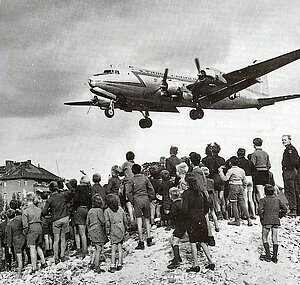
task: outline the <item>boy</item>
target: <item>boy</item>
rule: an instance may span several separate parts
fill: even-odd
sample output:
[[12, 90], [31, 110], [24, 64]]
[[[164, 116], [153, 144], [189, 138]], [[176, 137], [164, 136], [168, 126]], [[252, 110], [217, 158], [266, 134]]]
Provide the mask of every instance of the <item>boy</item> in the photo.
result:
[[150, 229], [150, 220], [151, 214], [150, 203], [153, 199], [155, 195], [154, 189], [151, 183], [147, 177], [141, 173], [141, 166], [138, 164], [132, 164], [132, 170], [133, 176], [130, 182], [128, 192], [128, 197], [129, 201], [133, 204], [136, 217], [139, 237], [139, 241], [138, 245], [136, 249], [145, 249], [144, 243], [142, 240], [142, 226], [143, 222], [142, 218], [145, 217], [145, 222], [147, 234], [147, 246], [152, 246], [152, 241]]
[[41, 267], [42, 269], [47, 267], [44, 256], [43, 252], [40, 246], [42, 242], [42, 237], [41, 214], [41, 209], [35, 206], [34, 203], [36, 197], [33, 192], [28, 192], [26, 195], [27, 204], [28, 204], [27, 208], [23, 210], [22, 217], [23, 229], [23, 233], [26, 234], [27, 244], [28, 246], [29, 244], [32, 267], [31, 273], [35, 273], [37, 269], [37, 254], [39, 255], [41, 262]]
[[245, 188], [247, 184], [246, 175], [245, 177], [245, 172], [242, 168], [238, 167], [239, 160], [236, 156], [232, 156], [229, 160], [229, 164], [231, 167], [227, 172], [225, 176], [223, 170], [226, 167], [222, 166], [219, 168], [219, 172], [220, 176], [223, 181], [229, 181], [229, 195], [228, 197], [229, 201], [232, 205], [233, 213], [235, 221], [231, 222], [229, 220], [228, 225], [240, 226], [240, 218], [238, 210], [238, 203], [241, 210], [246, 216], [248, 222], [248, 226], [252, 226], [252, 222], [249, 215], [248, 211], [245, 205], [244, 194]]
[[179, 267], [180, 263], [182, 260], [179, 253], [179, 247], [180, 239], [182, 239], [186, 231], [185, 222], [184, 212], [182, 210], [181, 198], [180, 191], [177, 187], [172, 187], [169, 192], [170, 193], [170, 197], [172, 201], [171, 208], [168, 216], [172, 221], [175, 227], [175, 229], [171, 238], [170, 241], [173, 250], [174, 256], [174, 257], [171, 261], [171, 263], [166, 267], [169, 269], [174, 269], [178, 267]]
[[[278, 228], [280, 224], [280, 219], [286, 214], [288, 209], [286, 205], [282, 203], [280, 199], [274, 195], [274, 188], [271, 184], [266, 184], [264, 188], [264, 192], [266, 197], [262, 198], [259, 203], [258, 212], [261, 220], [262, 228], [262, 239], [264, 248], [266, 254], [260, 256], [260, 260], [267, 261], [272, 261], [277, 264], [278, 242]], [[272, 232], [273, 252], [273, 256], [271, 257], [269, 245], [268, 240], [268, 236], [270, 229]]]
[[11, 247], [13, 246], [17, 259], [18, 265], [18, 269], [17, 274], [18, 278], [21, 278], [21, 273], [23, 265], [22, 258], [22, 248], [24, 247], [25, 243], [25, 237], [23, 233], [22, 220], [21, 214], [16, 216], [15, 211], [16, 210], [10, 209], [8, 210], [7, 210], [6, 214], [9, 220], [7, 224], [6, 232], [7, 240], [7, 246], [9, 250], [10, 254], [11, 252]]

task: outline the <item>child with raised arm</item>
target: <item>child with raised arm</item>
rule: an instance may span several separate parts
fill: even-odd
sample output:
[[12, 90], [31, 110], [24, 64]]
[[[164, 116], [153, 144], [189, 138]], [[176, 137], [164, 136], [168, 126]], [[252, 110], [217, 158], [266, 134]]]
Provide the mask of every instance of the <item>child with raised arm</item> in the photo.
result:
[[[276, 264], [278, 260], [277, 258], [278, 248], [278, 228], [280, 224], [280, 219], [286, 214], [288, 209], [286, 205], [282, 203], [280, 199], [274, 195], [274, 188], [271, 184], [266, 184], [264, 188], [265, 197], [259, 201], [258, 214], [259, 214], [262, 226], [262, 238], [263, 244], [265, 251], [265, 255], [260, 255], [260, 260], [267, 261], [272, 261]], [[272, 234], [273, 250], [273, 255], [271, 256], [268, 240], [268, 236], [271, 229]]]
[[99, 264], [100, 256], [102, 249], [104, 245], [108, 240], [106, 233], [105, 226], [105, 219], [102, 207], [104, 203], [102, 198], [100, 194], [95, 194], [92, 198], [92, 207], [89, 211], [87, 215], [87, 219], [86, 224], [87, 224], [88, 236], [92, 243], [95, 247], [95, 250], [93, 254], [90, 268], [95, 270], [95, 272], [100, 273], [105, 271], [100, 268]]
[[[126, 229], [127, 221], [126, 216], [124, 210], [120, 207], [119, 198], [114, 194], [107, 194], [107, 204], [108, 208], [104, 212], [105, 219], [106, 223], [106, 231], [110, 238], [111, 246], [111, 264], [109, 272], [113, 273], [122, 269], [123, 263], [123, 254], [122, 245], [124, 241]], [[116, 252], [118, 249], [118, 262], [116, 262]]]

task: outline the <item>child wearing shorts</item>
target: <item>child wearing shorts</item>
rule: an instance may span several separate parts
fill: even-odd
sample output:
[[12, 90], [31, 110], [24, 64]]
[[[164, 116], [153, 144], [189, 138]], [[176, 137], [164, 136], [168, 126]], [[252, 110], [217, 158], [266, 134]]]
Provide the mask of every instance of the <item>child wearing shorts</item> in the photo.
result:
[[[109, 272], [113, 273], [122, 269], [123, 263], [123, 254], [122, 245], [124, 241], [126, 229], [127, 221], [126, 216], [124, 210], [120, 206], [119, 198], [114, 194], [107, 194], [107, 204], [108, 208], [104, 212], [105, 219], [106, 223], [106, 231], [110, 238], [111, 246], [111, 264]], [[118, 263], [116, 263], [116, 252], [118, 249]]]
[[33, 192], [28, 192], [26, 196], [27, 204], [28, 202], [27, 208], [24, 209], [22, 215], [23, 233], [26, 234], [27, 244], [29, 246], [31, 259], [32, 269], [31, 273], [35, 273], [37, 269], [37, 254], [39, 255], [41, 262], [41, 269], [47, 267], [42, 249], [41, 250], [42, 239], [42, 235], [41, 214], [42, 210], [34, 205], [34, 202], [36, 197]]
[[[286, 205], [282, 203], [280, 199], [274, 195], [274, 188], [271, 184], [266, 184], [264, 188], [265, 197], [260, 200], [259, 203], [258, 211], [260, 218], [262, 226], [262, 240], [265, 251], [265, 255], [260, 255], [260, 260], [267, 261], [272, 261], [276, 264], [278, 260], [277, 258], [278, 250], [278, 228], [280, 225], [280, 219], [286, 214], [288, 209]], [[271, 256], [268, 240], [268, 236], [271, 229], [272, 234], [273, 250], [273, 255]]]
[[169, 217], [172, 221], [175, 227], [175, 229], [170, 240], [171, 245], [173, 250], [174, 257], [171, 261], [171, 263], [166, 267], [169, 269], [174, 269], [178, 267], [179, 267], [180, 263], [182, 260], [180, 256], [179, 249], [179, 245], [180, 241], [183, 237], [186, 232], [185, 220], [184, 213], [182, 210], [182, 203], [181, 198], [180, 189], [176, 188], [177, 187], [172, 187], [169, 191], [170, 195], [170, 199], [172, 200], [171, 208], [169, 213]]
[[105, 219], [102, 207], [103, 207], [103, 200], [100, 194], [95, 194], [92, 198], [92, 207], [89, 211], [87, 215], [87, 220], [86, 225], [87, 223], [88, 236], [92, 243], [95, 247], [95, 250], [93, 254], [90, 268], [95, 270], [95, 272], [100, 273], [105, 271], [100, 268], [99, 264], [100, 256], [102, 249], [104, 245], [108, 240], [105, 229]]
[[21, 272], [23, 267], [22, 256], [22, 250], [25, 244], [25, 236], [23, 233], [22, 218], [20, 215], [16, 216], [15, 211], [12, 209], [8, 209], [10, 210], [7, 210], [6, 214], [9, 220], [7, 224], [6, 232], [7, 244], [9, 251], [11, 251], [12, 246], [13, 246], [15, 254], [17, 258], [18, 268], [17, 274], [18, 278], [21, 278]]

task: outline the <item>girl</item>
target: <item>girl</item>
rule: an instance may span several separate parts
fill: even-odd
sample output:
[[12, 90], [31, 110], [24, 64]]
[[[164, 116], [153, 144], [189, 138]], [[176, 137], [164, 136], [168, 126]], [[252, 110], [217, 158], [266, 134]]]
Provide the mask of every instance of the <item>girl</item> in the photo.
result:
[[96, 250], [94, 252], [91, 260], [91, 264], [90, 268], [96, 270], [94, 271], [98, 273], [105, 272], [104, 270], [100, 268], [99, 263], [100, 256], [103, 246], [108, 240], [105, 230], [105, 221], [104, 214], [102, 209], [103, 203], [102, 197], [98, 194], [95, 194], [92, 199], [92, 207], [89, 211], [87, 215], [87, 222], [88, 236], [91, 241], [95, 246]]
[[[278, 242], [278, 227], [280, 224], [280, 220], [287, 212], [287, 206], [281, 202], [279, 198], [274, 195], [274, 188], [271, 184], [266, 184], [264, 188], [264, 192], [266, 197], [261, 199], [259, 203], [258, 212], [261, 220], [262, 228], [262, 239], [264, 248], [266, 254], [260, 256], [260, 260], [267, 261], [272, 261], [277, 264]], [[268, 239], [270, 229], [272, 232], [273, 252], [273, 256], [271, 257]]]
[[186, 220], [187, 230], [191, 247], [192, 254], [193, 260], [193, 266], [185, 271], [190, 272], [199, 272], [200, 270], [199, 264], [197, 258], [197, 243], [199, 242], [209, 262], [209, 263], [205, 268], [209, 269], [214, 270], [215, 266], [211, 258], [208, 246], [207, 244], [208, 240], [208, 231], [207, 224], [205, 216], [208, 212], [208, 206], [207, 199], [203, 192], [199, 189], [195, 175], [191, 173], [188, 173], [185, 178], [188, 184], [188, 189], [182, 195], [182, 209], [186, 216]]
[[[106, 233], [110, 236], [111, 246], [111, 266], [109, 272], [113, 273], [117, 270], [121, 270], [123, 265], [123, 255], [122, 244], [124, 240], [127, 222], [125, 213], [123, 209], [119, 205], [119, 197], [113, 194], [107, 194], [107, 204], [108, 208], [104, 212], [105, 219], [106, 223]], [[116, 252], [118, 249], [118, 263], [116, 263]]]

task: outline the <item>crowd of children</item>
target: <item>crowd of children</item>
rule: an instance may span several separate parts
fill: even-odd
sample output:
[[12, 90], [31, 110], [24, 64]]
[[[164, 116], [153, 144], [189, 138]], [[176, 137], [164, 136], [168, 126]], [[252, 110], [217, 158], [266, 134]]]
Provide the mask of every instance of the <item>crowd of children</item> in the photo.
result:
[[[78, 183], [75, 178], [67, 181], [52, 181], [48, 186], [50, 192], [43, 192], [38, 195], [29, 192], [23, 202], [12, 200], [7, 210], [2, 213], [2, 222], [0, 226], [1, 250], [1, 269], [11, 269], [12, 260], [16, 261], [18, 274], [20, 278], [24, 262], [31, 262], [33, 274], [37, 269], [37, 255], [39, 256], [41, 269], [48, 267], [45, 258], [53, 253], [55, 264], [66, 261], [67, 237], [73, 241], [76, 256], [85, 257], [88, 253], [89, 242], [94, 248], [89, 267], [98, 273], [105, 271], [100, 266], [103, 257], [102, 248], [109, 240], [111, 245], [111, 263], [109, 272], [113, 273], [123, 269], [123, 244], [126, 231], [137, 231], [139, 240], [135, 250], [143, 250], [145, 246], [143, 228], [146, 232], [146, 246], [153, 246], [151, 227], [158, 226], [165, 226], [167, 230], [174, 229], [171, 238], [171, 244], [174, 256], [167, 268], [172, 269], [179, 267], [181, 260], [179, 247], [181, 239], [187, 234], [190, 242], [193, 264], [186, 272], [199, 272], [200, 268], [197, 258], [197, 250], [202, 249], [208, 260], [206, 268], [214, 271], [215, 265], [210, 254], [209, 246], [215, 246], [215, 241], [210, 220], [212, 220], [216, 233], [220, 230], [218, 220], [234, 217], [234, 221], [228, 221], [229, 225], [240, 226], [240, 218], [247, 219], [248, 226], [252, 226], [252, 220], [259, 214], [263, 226], [262, 237], [266, 254], [261, 256], [261, 260], [277, 262], [278, 243], [277, 232], [279, 220], [287, 211], [287, 206], [274, 196], [274, 182], [269, 179], [264, 183], [266, 197], [263, 198], [261, 191], [254, 191], [252, 178], [255, 174], [255, 167], [251, 160], [245, 158], [245, 150], [240, 148], [236, 154], [227, 161], [219, 156], [220, 146], [215, 143], [207, 146], [204, 159], [196, 152], [189, 153], [189, 157], [177, 158], [178, 148], [171, 146], [169, 158], [161, 157], [160, 162], [141, 165], [134, 163], [135, 155], [131, 150], [126, 155], [126, 161], [121, 167], [114, 165], [111, 170], [111, 176], [107, 185], [101, 186], [101, 175], [96, 173], [92, 176], [93, 186], [85, 174]], [[272, 230], [273, 248], [273, 256], [271, 256], [268, 240], [268, 232]]]

